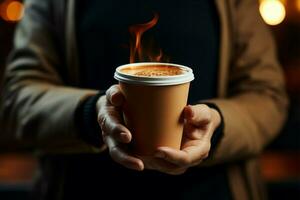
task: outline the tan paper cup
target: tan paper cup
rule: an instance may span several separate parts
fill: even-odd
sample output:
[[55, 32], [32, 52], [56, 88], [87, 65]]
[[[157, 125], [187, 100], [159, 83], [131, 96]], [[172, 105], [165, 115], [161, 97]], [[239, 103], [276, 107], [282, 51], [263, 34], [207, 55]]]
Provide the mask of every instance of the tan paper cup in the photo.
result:
[[134, 152], [139, 155], [152, 155], [158, 147], [163, 146], [171, 147], [176, 149], [180, 149], [183, 130], [183, 123], [182, 112], [187, 103], [188, 94], [190, 82], [194, 79], [192, 69], [181, 65], [166, 63], [152, 63], [136, 63], [124, 65], [117, 68], [114, 76], [119, 82], [120, 87], [125, 97], [125, 104], [123, 109], [124, 113], [124, 120], [126, 125], [132, 133], [132, 142]]

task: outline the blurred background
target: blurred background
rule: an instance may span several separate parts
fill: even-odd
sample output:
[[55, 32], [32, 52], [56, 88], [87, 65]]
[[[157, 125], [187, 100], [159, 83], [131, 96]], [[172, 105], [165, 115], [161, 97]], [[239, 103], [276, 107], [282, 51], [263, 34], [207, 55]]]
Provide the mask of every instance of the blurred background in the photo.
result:
[[[259, 10], [263, 19], [273, 33], [278, 47], [278, 55], [285, 74], [287, 89], [291, 103], [288, 120], [279, 137], [269, 145], [260, 158], [262, 171], [267, 187], [270, 199], [300, 199], [300, 0], [259, 0], [260, 5]], [[32, 181], [37, 169], [37, 162], [34, 157], [30, 153], [18, 152], [8, 149], [1, 149], [0, 145], [0, 199], [29, 199], [29, 192], [32, 187]], [[22, 1], [12, 0], [0, 0], [0, 81], [5, 67], [5, 62], [12, 45], [14, 29], [18, 21], [22, 19], [24, 9]]]

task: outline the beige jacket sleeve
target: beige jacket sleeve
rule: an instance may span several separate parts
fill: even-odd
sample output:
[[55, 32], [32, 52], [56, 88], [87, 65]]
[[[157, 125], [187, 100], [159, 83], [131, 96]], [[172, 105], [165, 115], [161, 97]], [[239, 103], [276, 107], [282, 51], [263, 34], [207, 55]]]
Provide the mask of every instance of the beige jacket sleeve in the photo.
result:
[[95, 94], [96, 91], [87, 90], [68, 87], [62, 77], [62, 73], [66, 68], [60, 58], [59, 48], [56, 43], [58, 36], [53, 29], [50, 8], [48, 0], [38, 1], [29, 0], [25, 2], [26, 8], [24, 17], [17, 27], [14, 44], [14, 49], [8, 61], [1, 98], [1, 124], [0, 141], [5, 142], [18, 142], [24, 146], [37, 149], [46, 152], [58, 153], [77, 152], [93, 152], [98, 150], [86, 144], [78, 138], [74, 123], [74, 113], [77, 107], [87, 96]]
[[210, 100], [209, 101], [215, 103], [220, 109], [223, 115], [225, 128], [223, 137], [214, 152], [207, 161], [202, 164], [208, 165], [247, 158], [259, 154], [262, 150], [279, 132], [286, 118], [288, 101], [286, 96], [283, 75], [280, 66], [277, 60], [274, 44], [272, 37], [259, 15], [257, 1], [253, 0], [238, 0], [232, 3], [233, 32], [232, 39], [234, 49], [229, 68], [228, 79], [228, 93], [226, 98]]

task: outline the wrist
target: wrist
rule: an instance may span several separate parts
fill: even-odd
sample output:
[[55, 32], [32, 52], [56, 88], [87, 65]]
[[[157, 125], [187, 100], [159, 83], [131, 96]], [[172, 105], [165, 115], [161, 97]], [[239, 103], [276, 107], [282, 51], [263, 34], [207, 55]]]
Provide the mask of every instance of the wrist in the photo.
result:
[[76, 124], [78, 127], [79, 131], [79, 138], [86, 142], [86, 143], [98, 148], [101, 148], [104, 144], [102, 140], [101, 131], [99, 124], [98, 126], [97, 117], [98, 113], [96, 103], [97, 105], [98, 99], [103, 95], [103, 91], [96, 94], [96, 95], [88, 97], [78, 108], [75, 115], [76, 120]]

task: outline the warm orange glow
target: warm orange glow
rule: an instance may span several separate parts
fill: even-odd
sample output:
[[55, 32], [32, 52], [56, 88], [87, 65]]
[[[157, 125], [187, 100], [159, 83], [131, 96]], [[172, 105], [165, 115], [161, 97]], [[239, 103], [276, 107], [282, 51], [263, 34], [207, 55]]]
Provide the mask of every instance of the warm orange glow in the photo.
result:
[[2, 18], [6, 21], [10, 21], [12, 22], [19, 21], [23, 16], [24, 11], [24, 7], [23, 4], [18, 1], [11, 0], [7, 0], [3, 2], [0, 7], [0, 14]]
[[142, 46], [142, 36], [145, 32], [153, 27], [157, 24], [159, 18], [158, 14], [155, 14], [153, 19], [150, 21], [144, 24], [139, 24], [133, 25], [129, 27], [129, 31], [132, 37], [132, 39], [130, 45], [130, 63], [133, 63], [137, 61], [155, 61], [157, 62], [162, 60], [163, 54], [161, 49], [155, 51], [154, 46], [151, 42], [154, 42], [152, 41], [147, 41], [148, 45], [143, 44]]
[[24, 9], [23, 4], [17, 1], [13, 1], [9, 3], [6, 9], [6, 15], [8, 20], [11, 21], [19, 21], [23, 16]]
[[295, 4], [296, 2], [296, 7], [299, 12], [300, 10], [300, 0], [296, 0]]
[[265, 22], [269, 25], [277, 25], [281, 23], [284, 19], [286, 14], [285, 8], [282, 2], [278, 0], [263, 0], [260, 4], [259, 10], [261, 15]]

